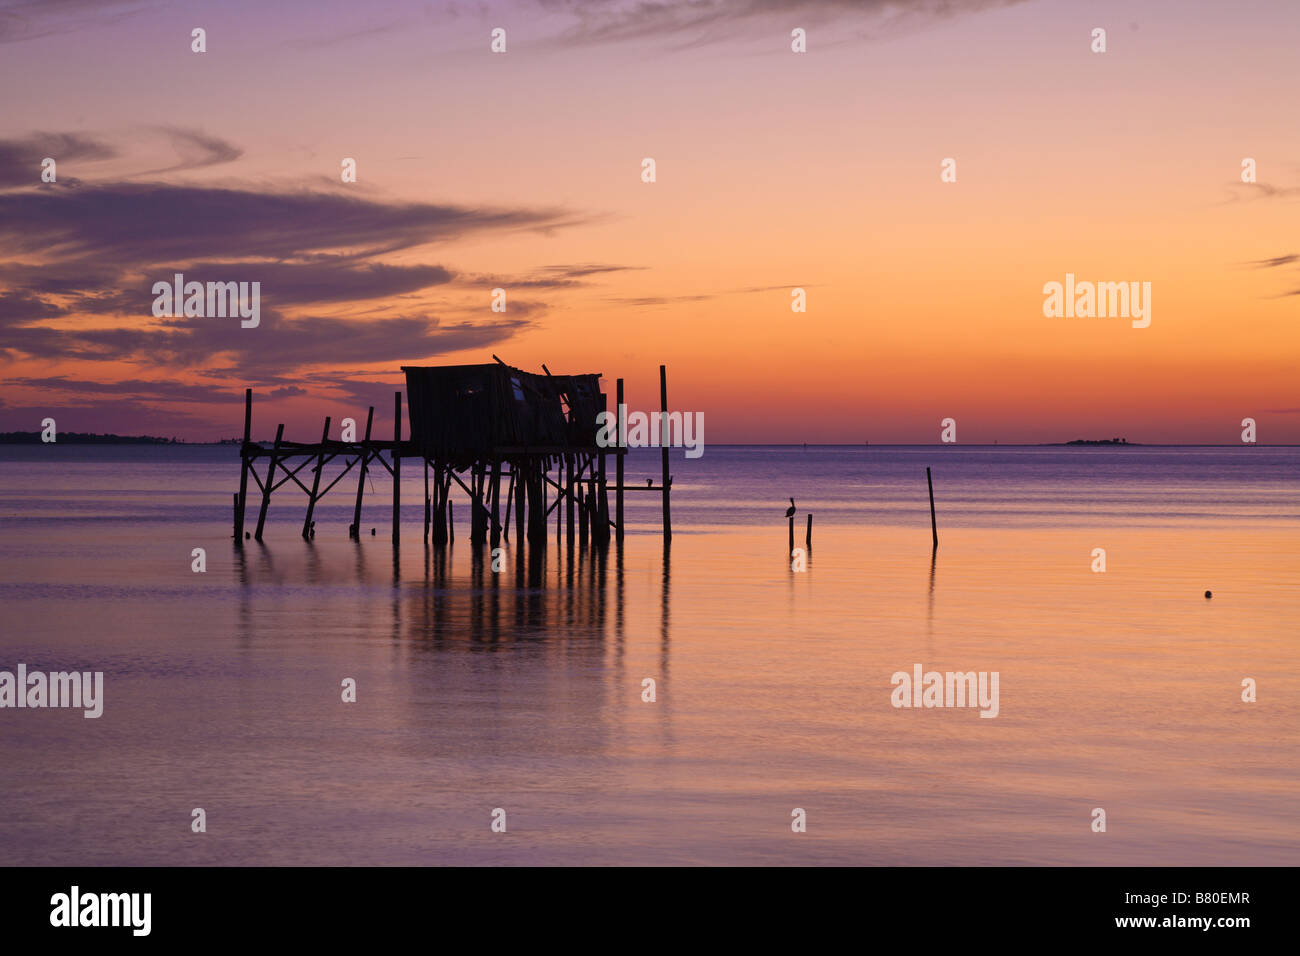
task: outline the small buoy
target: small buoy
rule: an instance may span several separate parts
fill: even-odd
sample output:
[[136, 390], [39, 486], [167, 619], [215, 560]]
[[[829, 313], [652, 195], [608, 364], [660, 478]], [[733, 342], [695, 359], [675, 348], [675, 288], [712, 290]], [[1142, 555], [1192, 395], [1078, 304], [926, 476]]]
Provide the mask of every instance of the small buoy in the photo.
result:
[[247, 532], [246, 531], [245, 536], [246, 540], [251, 538], [251, 533]]
[[1205, 598], [1207, 599], [1211, 599], [1212, 597], [1212, 593], [1210, 590], [1206, 590], [1204, 594]]
[[372, 527], [371, 532], [370, 532], [373, 537], [376, 533], [376, 529]]

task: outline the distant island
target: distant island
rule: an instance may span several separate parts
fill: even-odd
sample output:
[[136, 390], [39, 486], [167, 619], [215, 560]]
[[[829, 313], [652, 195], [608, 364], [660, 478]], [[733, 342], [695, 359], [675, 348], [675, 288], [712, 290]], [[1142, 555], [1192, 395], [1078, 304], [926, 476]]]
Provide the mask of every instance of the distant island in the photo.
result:
[[[169, 445], [186, 443], [175, 438], [166, 438], [150, 436], [121, 436], [113, 434], [101, 434], [70, 432], [58, 432], [54, 444], [130, 444]], [[29, 432], [8, 432], [0, 433], [0, 444], [42, 444], [42, 432], [37, 431]]]
[[[1112, 438], [1110, 439], [1089, 440], [1081, 439], [1077, 439], [1064, 443], [1067, 445], [1126, 445], [1130, 444], [1126, 438]], [[1132, 443], [1136, 445], [1141, 443]]]

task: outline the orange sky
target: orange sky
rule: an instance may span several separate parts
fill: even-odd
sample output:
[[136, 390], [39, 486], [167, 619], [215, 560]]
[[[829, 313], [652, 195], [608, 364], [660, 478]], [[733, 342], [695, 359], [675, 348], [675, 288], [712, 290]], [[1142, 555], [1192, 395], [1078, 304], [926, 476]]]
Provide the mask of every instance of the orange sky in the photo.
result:
[[[28, 91], [6, 109], [0, 168], [0, 234], [9, 305], [0, 308], [1, 430], [35, 430], [46, 413], [64, 430], [224, 437], [238, 432], [242, 386], [257, 388], [259, 435], [283, 419], [296, 436], [313, 438], [323, 415], [354, 415], [398, 378], [398, 365], [489, 361], [494, 352], [515, 366], [624, 375], [634, 408], [657, 403], [657, 365], [667, 363], [672, 405], [706, 414], [709, 441], [937, 442], [940, 418], [956, 418], [960, 442], [1052, 441], [1117, 435], [1148, 442], [1238, 442], [1244, 416], [1258, 420], [1260, 442], [1300, 443], [1300, 259], [1261, 266], [1299, 253], [1300, 133], [1292, 119], [1300, 13], [1291, 4], [971, 2], [935, 16], [936, 3], [796, 3], [751, 17], [741, 1], [702, 21], [622, 4], [489, 4], [485, 14], [449, 16], [442, 5], [292, 7], [233, 3], [207, 9], [124, 2], [86, 20], [34, 21], [4, 39], [0, 80]], [[254, 281], [260, 266], [344, 251], [394, 267], [442, 266], [451, 281], [319, 303], [263, 282], [262, 303], [291, 324], [249, 329], [212, 317], [188, 355], [159, 355], [149, 286], [192, 264], [227, 263]], [[382, 226], [394, 209], [432, 204], [463, 210], [472, 226], [419, 233], [385, 251], [326, 221], [301, 227], [317, 244], [251, 255], [248, 242], [275, 224], [228, 237], [192, 215], [189, 191], [217, 187], [242, 193], [361, 199]], [[1071, 272], [1081, 280], [1151, 282], [1152, 326], [1134, 330], [1125, 318], [1044, 318], [1042, 286]], [[150, 210], [174, 208], [129, 255], [94, 197], [130, 189], [167, 186]], [[353, 327], [398, 317], [432, 323], [420, 346], [348, 348]], [[57, 134], [75, 134], [102, 147], [68, 146], [57, 185], [39, 183], [39, 159], [61, 147]], [[70, 294], [38, 279], [52, 264], [83, 276], [101, 264], [111, 274]], [[320, 334], [321, 319], [342, 320], [340, 337], [325, 358], [293, 344]], [[492, 327], [512, 322], [464, 349], [447, 327]], [[508, 53], [489, 53], [488, 30], [507, 28]], [[791, 27], [807, 28], [809, 53], [789, 52]], [[357, 158], [359, 182], [338, 181], [343, 156]], [[207, 28], [208, 52], [190, 52], [189, 30]], [[1242, 157], [1257, 160], [1258, 183], [1240, 183]], [[506, 316], [489, 311], [494, 286], [507, 289]], [[793, 286], [807, 289], [808, 313], [790, 312]], [[640, 160], [655, 157], [657, 182], [640, 182]], [[957, 183], [939, 181], [944, 157], [957, 160]], [[1108, 29], [1105, 54], [1088, 49], [1096, 26]], [[482, 211], [522, 212], [500, 225]]]

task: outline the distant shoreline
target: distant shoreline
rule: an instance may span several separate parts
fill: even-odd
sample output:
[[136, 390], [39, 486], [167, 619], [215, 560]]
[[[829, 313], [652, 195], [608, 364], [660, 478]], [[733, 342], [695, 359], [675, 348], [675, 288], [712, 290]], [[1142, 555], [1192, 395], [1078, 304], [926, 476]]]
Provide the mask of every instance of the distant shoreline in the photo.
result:
[[101, 444], [126, 445], [215, 445], [240, 444], [240, 439], [228, 439], [212, 442], [188, 442], [174, 437], [168, 438], [153, 436], [122, 436], [114, 434], [104, 434], [69, 432], [58, 433], [55, 442], [44, 442], [40, 431], [31, 432], [10, 432], [0, 433], [0, 444], [24, 445], [29, 444], [66, 444], [89, 445]]

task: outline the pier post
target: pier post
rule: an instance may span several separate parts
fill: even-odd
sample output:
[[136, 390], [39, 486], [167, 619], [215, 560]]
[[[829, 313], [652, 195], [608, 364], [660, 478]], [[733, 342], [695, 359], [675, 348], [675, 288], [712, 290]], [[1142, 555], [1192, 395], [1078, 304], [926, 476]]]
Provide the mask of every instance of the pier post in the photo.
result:
[[670, 503], [669, 449], [663, 439], [668, 427], [667, 423], [668, 407], [666, 380], [666, 367], [661, 364], [660, 369], [661, 417], [661, 434], [660, 438], [661, 446], [662, 512], [663, 538], [665, 543], [670, 542], [672, 535], [671, 526]]
[[588, 523], [588, 502], [584, 487], [584, 483], [580, 473], [575, 487], [577, 496], [578, 538], [579, 544], [583, 547], [587, 545]]
[[331, 421], [330, 416], [325, 417], [321, 441], [322, 446], [319, 452], [312, 485], [302, 531], [303, 539], [309, 539], [312, 520], [322, 474], [325, 457], [324, 446], [328, 438]]
[[625, 424], [622, 412], [624, 401], [624, 380], [618, 377], [616, 387], [617, 441], [616, 452], [616, 541], [622, 545], [624, 534], [624, 462], [626, 438], [624, 432]]
[[513, 481], [515, 497], [515, 519], [516, 543], [522, 543], [527, 535], [525, 525], [528, 469], [524, 459], [519, 458], [512, 465]]
[[238, 546], [242, 546], [242, 542], [244, 538], [244, 521], [246, 509], [249, 461], [248, 454], [248, 446], [251, 442], [252, 388], [246, 388], [245, 395], [245, 408], [243, 442], [241, 446], [241, 473], [235, 527], [235, 537]]
[[544, 479], [544, 461], [539, 458], [533, 462], [528, 475], [528, 506], [529, 528], [528, 537], [530, 544], [545, 546], [547, 537], [546, 495]]
[[506, 510], [504, 520], [502, 526], [502, 534], [505, 541], [509, 543], [509, 532], [511, 517], [511, 513], [515, 492], [516, 468], [514, 464], [510, 463], [511, 470], [510, 477], [510, 481], [505, 495], [506, 505]]
[[360, 519], [364, 486], [367, 474], [370, 438], [373, 419], [374, 407], [370, 406], [368, 410], [367, 423], [359, 455], [360, 469], [354, 511], [354, 517], [351, 531], [356, 540], [360, 541]]
[[938, 545], [937, 526], [935, 511], [932, 480], [930, 467], [928, 465], [926, 469], [927, 477], [927, 483], [929, 491], [929, 497], [930, 511], [932, 523], [933, 549], [937, 550]]
[[492, 463], [492, 469], [490, 481], [491, 511], [490, 545], [493, 549], [499, 546], [501, 539], [500, 512], [499, 508], [500, 482], [500, 470], [501, 462], [499, 458], [495, 458]]
[[575, 516], [575, 506], [574, 499], [575, 493], [574, 458], [573, 454], [566, 454], [564, 458], [566, 473], [564, 481], [565, 487], [565, 506], [567, 535], [571, 544], [574, 540]]
[[261, 541], [270, 498], [272, 490], [275, 468], [285, 426], [282, 422], [277, 428], [276, 436], [267, 471], [263, 496], [255, 536], [255, 540]]
[[[602, 449], [599, 454], [596, 478], [596, 489], [595, 512], [593, 518], [593, 543], [603, 546], [609, 542], [609, 517], [607, 479], [607, 453]], [[607, 397], [601, 392], [601, 413], [607, 413]]]
[[400, 465], [401, 455], [400, 451], [401, 433], [402, 398], [401, 391], [396, 391], [394, 398], [395, 419], [394, 424], [394, 446], [391, 454], [393, 474], [392, 529], [392, 539], [395, 544], [399, 542], [400, 536]]
[[480, 544], [487, 540], [487, 508], [486, 467], [482, 461], [477, 461], [472, 465], [471, 484], [471, 541]]

